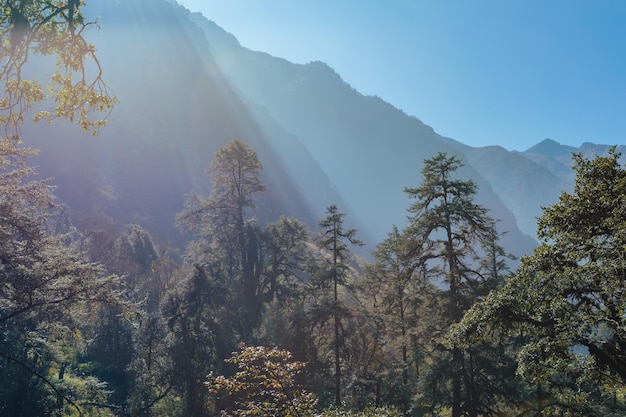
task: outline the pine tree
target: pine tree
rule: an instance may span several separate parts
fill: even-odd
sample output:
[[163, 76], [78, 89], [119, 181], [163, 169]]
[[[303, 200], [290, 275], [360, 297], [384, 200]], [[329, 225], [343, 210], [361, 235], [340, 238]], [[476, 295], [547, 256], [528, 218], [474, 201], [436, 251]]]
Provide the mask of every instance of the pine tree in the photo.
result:
[[242, 307], [241, 330], [249, 336], [258, 321], [261, 304], [257, 291], [262, 272], [259, 260], [259, 228], [253, 216], [255, 208], [254, 195], [265, 190], [260, 178], [262, 165], [253, 149], [240, 140], [234, 139], [217, 151], [213, 162], [207, 172], [211, 180], [212, 190], [208, 198], [192, 193], [188, 199], [185, 208], [177, 217], [177, 223], [182, 229], [192, 231], [198, 238], [188, 249], [187, 254], [189, 262], [220, 270], [219, 275], [228, 280], [229, 294], [242, 297], [233, 304]]
[[339, 287], [346, 284], [346, 280], [350, 269], [350, 259], [351, 255], [348, 244], [357, 245], [363, 245], [356, 237], [356, 229], [344, 229], [343, 223], [345, 214], [340, 212], [335, 204], [327, 208], [327, 217], [318, 223], [322, 230], [317, 240], [319, 248], [327, 251], [329, 259], [327, 267], [317, 284], [332, 288], [332, 303], [330, 310], [333, 321], [334, 378], [334, 391], [335, 403], [337, 407], [341, 406], [341, 356], [340, 352], [341, 338], [341, 328], [340, 323], [343, 314], [339, 298]]
[[181, 229], [193, 232], [196, 239], [188, 245], [184, 258], [183, 277], [180, 287], [171, 290], [165, 307], [171, 330], [176, 336], [173, 346], [178, 368], [184, 372], [176, 372], [179, 378], [178, 387], [187, 399], [188, 413], [201, 416], [207, 409], [200, 406], [206, 393], [201, 386], [208, 371], [221, 366], [221, 360], [225, 359], [239, 342], [257, 343], [259, 338], [271, 344], [279, 337], [275, 324], [264, 321], [270, 318], [265, 308], [270, 304], [274, 308], [299, 294], [301, 283], [297, 273], [303, 269], [305, 244], [308, 239], [308, 229], [300, 222], [284, 216], [262, 228], [256, 218], [255, 196], [266, 189], [261, 179], [262, 166], [255, 151], [242, 141], [234, 139], [218, 150], [210, 167], [207, 171], [212, 185], [211, 194], [207, 197], [192, 193], [186, 202], [185, 209], [178, 214], [176, 221]]
[[477, 187], [473, 181], [459, 179], [454, 176], [463, 163], [456, 157], [440, 153], [424, 162], [422, 184], [416, 188], [405, 188], [406, 193], [417, 200], [408, 209], [411, 214], [405, 233], [409, 243], [409, 253], [417, 258], [414, 262], [424, 265], [427, 275], [436, 283], [444, 287], [440, 292], [443, 303], [442, 321], [439, 325], [438, 334], [433, 335], [435, 343], [435, 360], [432, 371], [439, 375], [434, 380], [450, 379], [451, 395], [448, 399], [442, 390], [439, 394], [443, 405], [451, 407], [452, 417], [458, 417], [462, 415], [477, 416], [480, 410], [479, 397], [474, 376], [476, 361], [473, 352], [462, 350], [458, 345], [452, 345], [449, 349], [444, 346], [444, 336], [451, 325], [460, 321], [464, 314], [483, 294], [480, 290], [485, 284], [484, 280], [487, 276], [482, 273], [480, 258], [484, 255], [483, 242], [494, 242], [493, 221], [487, 214], [487, 209], [474, 202]]

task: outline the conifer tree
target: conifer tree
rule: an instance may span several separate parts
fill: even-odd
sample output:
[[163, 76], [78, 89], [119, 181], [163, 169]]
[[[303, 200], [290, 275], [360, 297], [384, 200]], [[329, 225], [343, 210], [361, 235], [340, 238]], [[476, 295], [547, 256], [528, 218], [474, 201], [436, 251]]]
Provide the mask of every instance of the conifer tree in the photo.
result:
[[260, 311], [261, 300], [257, 297], [257, 290], [261, 276], [261, 268], [259, 257], [260, 232], [254, 216], [255, 205], [254, 195], [265, 190], [265, 185], [261, 182], [260, 175], [262, 165], [257, 156], [256, 152], [241, 140], [234, 139], [217, 151], [208, 172], [212, 186], [211, 194], [207, 197], [192, 193], [188, 199], [185, 208], [177, 217], [177, 223], [182, 229], [192, 231], [198, 238], [189, 248], [187, 257], [190, 261], [204, 267], [218, 268], [222, 277], [228, 280], [229, 294], [242, 297], [233, 304], [242, 307], [241, 330], [249, 335], [256, 324]]
[[343, 313], [340, 305], [339, 292], [339, 287], [345, 285], [351, 265], [350, 264], [351, 255], [348, 244], [357, 245], [363, 245], [356, 237], [356, 229], [344, 229], [343, 223], [345, 214], [340, 212], [335, 204], [327, 208], [327, 217], [318, 223], [322, 230], [317, 240], [318, 246], [328, 253], [329, 259], [325, 270], [317, 283], [332, 290], [332, 303], [330, 311], [333, 321], [334, 383], [334, 391], [335, 403], [337, 407], [341, 406], [341, 356], [340, 352], [341, 338], [341, 328], [340, 324]]
[[445, 395], [446, 388], [435, 395], [441, 395], [442, 406], [450, 407], [452, 417], [477, 416], [480, 410], [480, 401], [476, 385], [473, 352], [465, 352], [458, 346], [453, 344], [449, 349], [445, 348], [443, 337], [451, 325], [460, 321], [464, 314], [482, 294], [477, 290], [484, 286], [480, 260], [484, 253], [483, 242], [494, 242], [493, 221], [487, 214], [487, 209], [474, 202], [477, 187], [472, 180], [462, 180], [455, 177], [457, 170], [463, 165], [458, 157], [441, 153], [424, 161], [422, 185], [415, 188], [406, 188], [405, 192], [416, 201], [407, 209], [411, 214], [405, 233], [409, 242], [409, 253], [423, 265], [429, 278], [440, 285], [445, 286], [440, 292], [443, 303], [442, 321], [437, 332], [433, 335], [435, 362], [431, 370], [439, 375], [434, 380], [449, 380], [451, 385], [450, 396]]
[[211, 369], [220, 369], [222, 360], [226, 358], [239, 342], [257, 343], [260, 338], [269, 343], [275, 343], [276, 327], [262, 320], [269, 318], [264, 307], [276, 302], [282, 302], [298, 294], [300, 283], [297, 272], [303, 269], [305, 243], [308, 238], [308, 229], [300, 222], [284, 216], [262, 228], [255, 217], [255, 196], [266, 189], [261, 180], [262, 165], [253, 149], [240, 140], [234, 139], [218, 150], [208, 172], [212, 187], [209, 197], [192, 193], [186, 202], [185, 209], [178, 214], [176, 221], [181, 229], [193, 232], [196, 238], [188, 247], [184, 256], [183, 278], [179, 287], [171, 290], [164, 307], [165, 317], [169, 317], [170, 330], [176, 334], [172, 348], [179, 371], [174, 372], [178, 375], [177, 387], [186, 397], [187, 412], [198, 417], [207, 411], [200, 406], [208, 392], [202, 388], [203, 378]]

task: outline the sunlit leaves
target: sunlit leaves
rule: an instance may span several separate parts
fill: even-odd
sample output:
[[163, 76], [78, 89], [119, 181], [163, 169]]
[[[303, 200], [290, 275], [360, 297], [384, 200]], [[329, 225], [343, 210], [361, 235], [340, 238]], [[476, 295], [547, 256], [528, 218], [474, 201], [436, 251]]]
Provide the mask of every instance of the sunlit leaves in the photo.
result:
[[253, 347], [239, 344], [240, 353], [235, 352], [226, 362], [236, 365], [238, 370], [232, 377], [218, 376], [212, 376], [206, 384], [210, 391], [216, 394], [229, 406], [222, 411], [222, 415], [231, 416], [267, 416], [302, 417], [314, 415], [315, 396], [303, 390], [297, 382], [297, 378], [306, 365], [302, 362], [294, 361], [288, 351], [260, 346]]
[[[75, 0], [67, 1], [49, 0], [4, 0], [0, 17], [0, 85], [3, 93], [0, 102], [0, 123], [4, 128], [4, 136], [16, 140], [19, 136], [20, 127], [27, 117], [33, 117], [34, 121], [50, 121], [61, 118], [77, 124], [83, 129], [96, 134], [105, 123], [104, 119], [112, 108], [116, 100], [110, 93], [102, 77], [102, 70], [93, 45], [86, 41], [84, 34], [87, 29], [94, 26], [95, 22], [86, 22], [79, 8], [84, 4]], [[42, 73], [41, 69], [48, 66], [57, 69], [47, 74]]]

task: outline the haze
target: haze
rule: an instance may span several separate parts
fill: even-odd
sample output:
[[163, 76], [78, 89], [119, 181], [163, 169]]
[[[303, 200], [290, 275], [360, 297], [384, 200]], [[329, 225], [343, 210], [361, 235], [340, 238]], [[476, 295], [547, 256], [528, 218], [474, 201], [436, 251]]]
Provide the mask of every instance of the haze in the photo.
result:
[[524, 150], [546, 137], [567, 145], [579, 146], [584, 142], [626, 144], [626, 65], [624, 52], [626, 48], [626, 3], [619, 1], [507, 1], [487, 0], [476, 2], [430, 1], [341, 1], [195, 0], [183, 0], [182, 4], [192, 11], [199, 11], [235, 36], [246, 47], [299, 63], [321, 60], [336, 70], [346, 82], [364, 94], [376, 95], [432, 126], [439, 133], [473, 146], [501, 145], [510, 150]]

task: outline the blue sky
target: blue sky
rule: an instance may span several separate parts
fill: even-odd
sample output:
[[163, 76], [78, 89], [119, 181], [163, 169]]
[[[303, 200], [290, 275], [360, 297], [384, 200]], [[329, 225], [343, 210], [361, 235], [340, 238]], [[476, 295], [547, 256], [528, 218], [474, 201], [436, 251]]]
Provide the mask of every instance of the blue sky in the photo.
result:
[[344, 80], [363, 94], [378, 96], [434, 128], [439, 133], [473, 146], [500, 145], [508, 149], [523, 150], [546, 138], [577, 147], [586, 141], [607, 144], [626, 144], [626, 1], [618, 0], [455, 0], [178, 0], [188, 9], [201, 12], [238, 38], [243, 46], [299, 63], [321, 60], [334, 68]]

